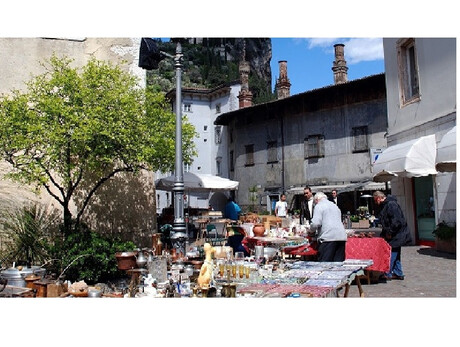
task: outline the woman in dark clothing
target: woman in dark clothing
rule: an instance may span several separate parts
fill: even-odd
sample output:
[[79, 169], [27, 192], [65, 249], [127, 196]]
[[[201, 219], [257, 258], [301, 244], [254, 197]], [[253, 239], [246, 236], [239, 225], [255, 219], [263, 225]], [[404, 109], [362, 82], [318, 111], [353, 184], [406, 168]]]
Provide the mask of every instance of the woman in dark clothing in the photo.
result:
[[412, 240], [408, 226], [402, 210], [394, 196], [390, 195], [386, 196], [382, 191], [377, 191], [373, 193], [374, 202], [381, 207], [379, 218], [382, 228], [381, 236], [389, 243], [392, 248], [391, 254], [390, 271], [384, 275], [386, 279], [395, 279], [402, 280], [404, 279], [404, 275], [401, 262], [401, 246], [409, 244]]

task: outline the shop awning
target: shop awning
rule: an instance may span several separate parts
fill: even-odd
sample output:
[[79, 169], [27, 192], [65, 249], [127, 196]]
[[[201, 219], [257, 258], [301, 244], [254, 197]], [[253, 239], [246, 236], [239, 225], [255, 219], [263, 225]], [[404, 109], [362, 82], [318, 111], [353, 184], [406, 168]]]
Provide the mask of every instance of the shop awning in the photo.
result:
[[436, 169], [441, 172], [456, 172], [456, 126], [455, 126], [444, 135], [439, 143], [437, 150], [436, 163]]
[[436, 146], [435, 135], [428, 135], [409, 141], [386, 148], [378, 157], [373, 167], [374, 176], [373, 179], [376, 182], [383, 182], [388, 181], [395, 177], [419, 177], [437, 173], [435, 166], [436, 152]]
[[[311, 186], [310, 187], [313, 193], [320, 191], [325, 193], [329, 193], [336, 189], [338, 193], [350, 192], [354, 191], [375, 190], [385, 190], [386, 188], [385, 183], [379, 182], [367, 181], [363, 181], [363, 182], [344, 184], [323, 185]], [[301, 187], [292, 187], [286, 192], [297, 194], [303, 194], [304, 188], [303, 186]]]
[[[325, 193], [329, 193], [333, 190], [337, 190], [337, 192], [340, 192], [348, 187], [351, 184], [336, 184], [334, 185], [324, 185], [310, 186], [311, 190], [312, 190], [313, 194], [320, 191]], [[303, 185], [302, 187], [292, 187], [286, 192], [297, 194], [303, 194], [304, 189]]]
[[364, 181], [364, 182], [355, 183], [351, 184], [346, 187], [342, 189], [338, 190], [338, 193], [350, 192], [355, 191], [367, 191], [384, 190], [387, 188], [385, 182]]

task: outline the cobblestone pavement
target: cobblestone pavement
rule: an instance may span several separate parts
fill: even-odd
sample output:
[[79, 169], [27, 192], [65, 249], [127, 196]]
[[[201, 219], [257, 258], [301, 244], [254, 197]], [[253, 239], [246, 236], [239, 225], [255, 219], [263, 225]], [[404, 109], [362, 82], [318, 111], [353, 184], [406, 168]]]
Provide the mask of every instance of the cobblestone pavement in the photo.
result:
[[[423, 246], [407, 246], [402, 248], [401, 260], [403, 269], [405, 276], [405, 280], [393, 280], [385, 282], [377, 282], [378, 273], [373, 273], [371, 284], [367, 284], [367, 280], [361, 280], [364, 296], [371, 298], [395, 298], [404, 297], [419, 298], [423, 297], [427, 298], [444, 297], [456, 298], [456, 254], [437, 252], [434, 248]], [[360, 297], [357, 287], [354, 283], [349, 290], [349, 297]]]

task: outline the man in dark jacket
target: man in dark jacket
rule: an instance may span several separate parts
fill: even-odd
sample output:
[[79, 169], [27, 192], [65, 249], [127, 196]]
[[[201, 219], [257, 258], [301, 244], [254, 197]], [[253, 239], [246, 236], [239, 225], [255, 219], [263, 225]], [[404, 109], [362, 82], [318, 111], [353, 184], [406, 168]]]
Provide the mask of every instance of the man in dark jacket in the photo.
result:
[[307, 187], [304, 188], [304, 198], [301, 202], [300, 223], [301, 224], [306, 224], [307, 222], [310, 223], [312, 218], [313, 218], [314, 206], [314, 201], [313, 194], [311, 188], [307, 186]]
[[336, 189], [333, 189], [329, 198], [327, 199], [332, 202], [338, 206], [342, 214], [344, 214], [343, 204], [342, 203], [342, 199], [338, 194]]
[[373, 195], [374, 202], [381, 207], [379, 218], [382, 228], [381, 236], [389, 243], [392, 248], [391, 255], [390, 272], [385, 274], [385, 279], [395, 279], [402, 280], [404, 279], [404, 275], [401, 262], [401, 246], [408, 245], [412, 241], [408, 226], [402, 210], [394, 196], [390, 195], [386, 196], [382, 191], [375, 191]]

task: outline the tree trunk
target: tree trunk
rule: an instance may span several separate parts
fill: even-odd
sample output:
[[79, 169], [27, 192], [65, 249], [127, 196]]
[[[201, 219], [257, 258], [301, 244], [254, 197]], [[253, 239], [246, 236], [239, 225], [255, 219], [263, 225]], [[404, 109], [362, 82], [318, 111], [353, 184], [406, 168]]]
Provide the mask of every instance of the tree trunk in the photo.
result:
[[64, 234], [67, 238], [68, 235], [70, 235], [72, 226], [72, 215], [70, 211], [68, 201], [64, 206]]

